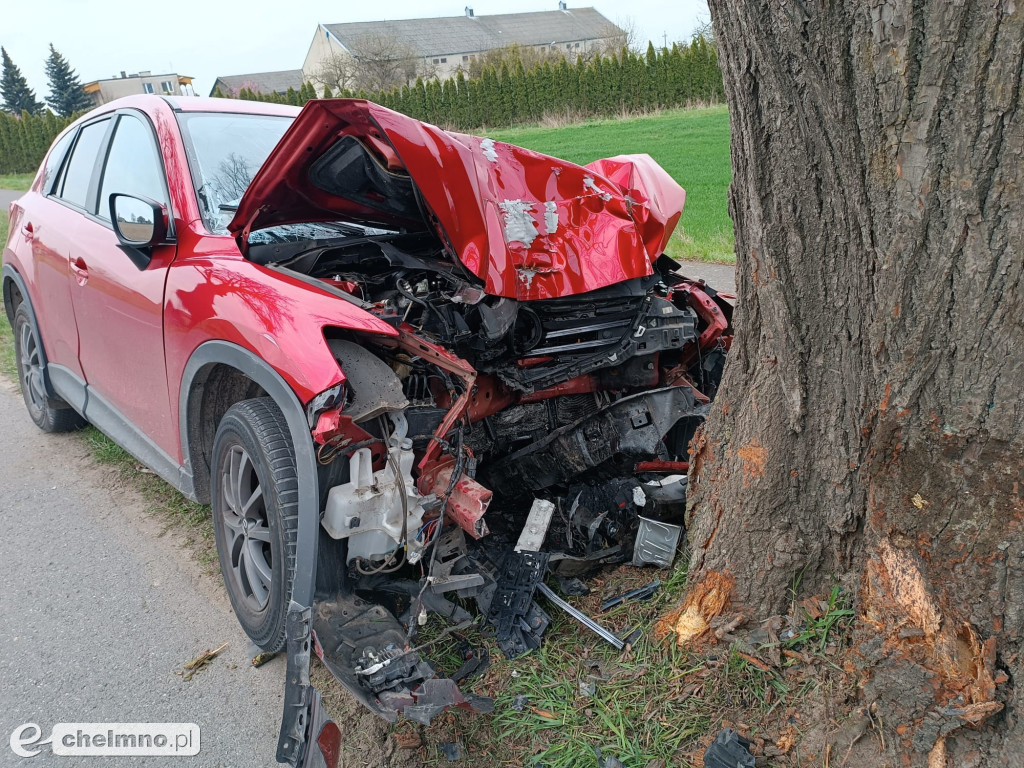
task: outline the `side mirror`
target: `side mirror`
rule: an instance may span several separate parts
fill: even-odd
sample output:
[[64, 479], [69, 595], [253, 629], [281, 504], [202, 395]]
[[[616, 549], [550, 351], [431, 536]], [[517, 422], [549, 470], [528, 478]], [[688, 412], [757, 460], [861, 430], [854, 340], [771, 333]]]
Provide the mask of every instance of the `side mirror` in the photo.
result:
[[121, 244], [138, 249], [149, 248], [165, 241], [167, 234], [167, 213], [164, 205], [152, 200], [120, 193], [112, 193], [109, 198], [110, 218], [115, 232]]

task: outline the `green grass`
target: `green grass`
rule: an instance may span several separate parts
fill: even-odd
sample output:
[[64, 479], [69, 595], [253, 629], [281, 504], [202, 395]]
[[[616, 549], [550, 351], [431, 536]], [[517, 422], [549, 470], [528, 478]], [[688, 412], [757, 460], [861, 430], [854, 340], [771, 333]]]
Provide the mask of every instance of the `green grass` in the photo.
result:
[[601, 120], [555, 128], [533, 127], [490, 131], [488, 136], [580, 164], [620, 154], [648, 153], [688, 192], [683, 217], [668, 250], [670, 255], [679, 259], [734, 263], [732, 223], [728, 215], [727, 193], [731, 177], [728, 110], [724, 105], [706, 108], [667, 111], [656, 115], [617, 120]]
[[[5, 312], [0, 317], [0, 373], [13, 381], [18, 381], [13, 334]], [[6, 245], [8, 233], [8, 213], [0, 210], [0, 265], [2, 265], [2, 251]], [[2, 298], [0, 298], [0, 306], [2, 306]]]
[[28, 189], [34, 177], [34, 173], [26, 174], [0, 174], [0, 189], [23, 191]]

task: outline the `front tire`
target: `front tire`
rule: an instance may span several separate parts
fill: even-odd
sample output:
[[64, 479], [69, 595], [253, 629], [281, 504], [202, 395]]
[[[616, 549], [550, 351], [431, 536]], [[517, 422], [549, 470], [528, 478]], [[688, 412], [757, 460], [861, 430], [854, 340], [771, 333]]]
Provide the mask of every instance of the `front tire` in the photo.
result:
[[276, 652], [285, 647], [285, 622], [294, 576], [298, 505], [298, 486], [293, 445], [285, 417], [270, 397], [241, 401], [230, 408], [220, 422], [214, 441], [211, 472], [211, 503], [220, 567], [232, 606], [244, 631], [263, 651]]
[[14, 325], [16, 361], [23, 398], [30, 417], [37, 426], [45, 432], [53, 433], [73, 431], [82, 428], [86, 422], [79, 414], [66, 404], [48, 397], [44, 385], [45, 372], [40, 338], [34, 326], [26, 304], [22, 302], [15, 312]]

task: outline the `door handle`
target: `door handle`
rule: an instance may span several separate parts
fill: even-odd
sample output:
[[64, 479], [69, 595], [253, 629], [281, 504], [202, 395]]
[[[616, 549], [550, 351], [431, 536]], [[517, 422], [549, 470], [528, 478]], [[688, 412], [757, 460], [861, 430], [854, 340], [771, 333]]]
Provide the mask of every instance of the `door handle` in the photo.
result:
[[88, 269], [86, 264], [83, 259], [80, 257], [71, 261], [70, 265], [71, 271], [75, 274], [77, 281], [80, 286], [84, 286], [86, 284], [88, 277]]
[[33, 226], [31, 222], [27, 222], [22, 228], [22, 233], [26, 238], [30, 238], [34, 234], [34, 230]]

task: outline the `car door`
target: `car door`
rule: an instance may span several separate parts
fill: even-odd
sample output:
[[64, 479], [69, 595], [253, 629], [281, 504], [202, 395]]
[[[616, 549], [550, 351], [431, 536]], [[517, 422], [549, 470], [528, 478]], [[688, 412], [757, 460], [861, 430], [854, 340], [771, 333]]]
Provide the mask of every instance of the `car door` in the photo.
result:
[[[92, 178], [98, 153], [103, 145], [112, 120], [107, 115], [67, 134], [54, 146], [47, 158], [39, 195], [28, 194], [23, 198], [24, 214], [21, 234], [30, 243], [36, 291], [34, 309], [47, 355], [51, 379], [60, 378], [71, 400], [80, 410], [84, 402], [84, 377], [78, 358], [78, 333], [73, 312], [69, 280], [69, 263], [75, 232], [85, 210], [89, 185]], [[68, 382], [65, 371], [73, 377]]]
[[[165, 205], [172, 223], [166, 173], [152, 125], [144, 114], [131, 109], [118, 111], [89, 190], [89, 213], [77, 225], [70, 263], [72, 301], [79, 339], [79, 359], [90, 391], [86, 416], [137, 454], [150, 455], [154, 445], [167, 456], [173, 456], [177, 439], [170, 414], [165, 365], [162, 322], [164, 290], [168, 267], [176, 255], [171, 224], [169, 242], [142, 250], [120, 244], [111, 224], [109, 202], [111, 194], [120, 193], [150, 199]], [[140, 438], [150, 445], [139, 445]]]

